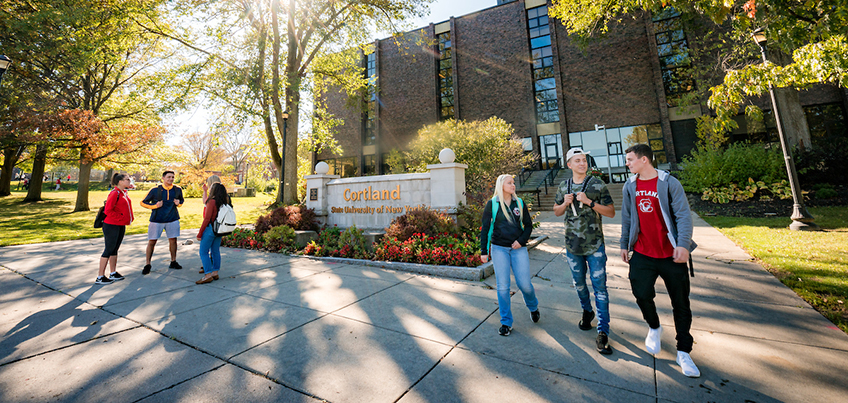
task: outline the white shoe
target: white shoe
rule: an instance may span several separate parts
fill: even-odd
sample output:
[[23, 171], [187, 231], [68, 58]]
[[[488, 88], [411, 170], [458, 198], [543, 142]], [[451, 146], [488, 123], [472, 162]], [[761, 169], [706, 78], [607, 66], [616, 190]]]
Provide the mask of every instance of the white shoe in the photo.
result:
[[693, 361], [689, 353], [678, 351], [677, 354], [677, 362], [685, 376], [693, 378], [697, 378], [700, 377], [700, 372], [698, 368]]
[[647, 336], [645, 340], [645, 345], [648, 352], [653, 355], [657, 355], [660, 351], [661, 347], [661, 337], [663, 330], [661, 326], [656, 329], [650, 328]]

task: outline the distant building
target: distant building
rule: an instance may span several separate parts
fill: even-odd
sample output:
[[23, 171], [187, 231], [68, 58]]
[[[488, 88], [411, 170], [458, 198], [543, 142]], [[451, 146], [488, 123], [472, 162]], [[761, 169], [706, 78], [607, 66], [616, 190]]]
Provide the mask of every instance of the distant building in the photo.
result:
[[[379, 90], [370, 92], [364, 109], [346, 108], [347, 97], [342, 93], [327, 93], [326, 99], [330, 112], [345, 121], [337, 136], [345, 155], [319, 154], [315, 159], [327, 162], [335, 174], [354, 176], [386, 173], [385, 156], [393, 149], [404, 149], [422, 126], [451, 118], [473, 121], [497, 116], [512, 124], [527, 151], [539, 155], [538, 169], [564, 164], [563, 157], [569, 147], [580, 146], [590, 151], [604, 172], [610, 164], [615, 182], [627, 177], [623, 151], [636, 142], [651, 144], [661, 166], [674, 165], [696, 145], [695, 118], [709, 112], [705, 106], [678, 106], [677, 99], [694, 89], [695, 82], [684, 73], [689, 63], [687, 33], [673, 8], [658, 15], [643, 14], [611, 26], [607, 37], [580, 50], [570, 39], [562, 25], [549, 19], [545, 0], [498, 0], [495, 6], [407, 33], [400, 49], [393, 39], [375, 40], [373, 53], [363, 54], [361, 62]], [[799, 94], [812, 130], [845, 130], [847, 90], [823, 85]], [[748, 137], [743, 118], [739, 129], [732, 134], [735, 141]], [[431, 46], [416, 44], [419, 34], [435, 43]], [[764, 134], [771, 130], [766, 123]]]

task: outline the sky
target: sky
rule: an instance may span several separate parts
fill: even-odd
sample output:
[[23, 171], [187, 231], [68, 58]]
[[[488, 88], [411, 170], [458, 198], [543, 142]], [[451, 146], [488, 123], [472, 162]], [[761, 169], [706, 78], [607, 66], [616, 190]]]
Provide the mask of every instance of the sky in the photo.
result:
[[[415, 28], [427, 26], [431, 23], [439, 23], [448, 20], [452, 17], [458, 17], [497, 5], [497, 0], [435, 0], [429, 6], [430, 14], [412, 22]], [[193, 132], [205, 132], [215, 116], [199, 105], [196, 109], [190, 110], [174, 117], [170, 123], [170, 135], [166, 142], [172, 145], [180, 144], [182, 135]], [[304, 129], [308, 129], [309, 122], [300, 122], [301, 133], [305, 133]], [[379, 35], [375, 34], [375, 39], [383, 39], [389, 35], [383, 34]], [[300, 116], [307, 117], [312, 114], [304, 110]], [[311, 103], [303, 107], [311, 109]]]

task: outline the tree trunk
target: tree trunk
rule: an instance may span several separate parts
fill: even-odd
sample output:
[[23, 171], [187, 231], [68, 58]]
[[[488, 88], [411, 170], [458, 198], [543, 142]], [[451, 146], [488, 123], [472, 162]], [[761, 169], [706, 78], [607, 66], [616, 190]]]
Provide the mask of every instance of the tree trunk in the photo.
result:
[[41, 193], [42, 195], [43, 179], [48, 148], [46, 145], [38, 144], [35, 153], [33, 160], [33, 167], [28, 192], [26, 198], [22, 201], [27, 202], [31, 202], [42, 201]]
[[[779, 113], [782, 121], [787, 142], [790, 147], [794, 147], [810, 149], [812, 145], [810, 132], [805, 113], [799, 99], [799, 92], [793, 88], [775, 88], [775, 97], [778, 103]], [[792, 57], [779, 51], [772, 52], [775, 63], [784, 66], [792, 62]]]
[[5, 196], [9, 196], [11, 193], [11, 181], [14, 168], [23, 150], [23, 146], [17, 145], [11, 145], [3, 149], [4, 161], [2, 169], [2, 174], [0, 174], [0, 197]]
[[298, 181], [297, 172], [297, 149], [298, 127], [299, 105], [300, 96], [299, 89], [299, 82], [289, 84], [286, 90], [286, 96], [289, 113], [289, 117], [286, 123], [285, 154], [284, 185], [283, 199], [286, 204], [294, 204], [299, 202], [297, 195], [297, 185]]
[[[111, 179], [114, 173], [114, 169], [111, 168], [106, 171], [106, 174], [104, 178], [101, 182], [108, 185], [111, 181]], [[82, 178], [82, 174], [80, 172], [80, 178]]]
[[89, 188], [91, 169], [94, 162], [83, 163], [81, 158], [79, 169], [79, 175], [77, 197], [74, 212], [89, 211]]

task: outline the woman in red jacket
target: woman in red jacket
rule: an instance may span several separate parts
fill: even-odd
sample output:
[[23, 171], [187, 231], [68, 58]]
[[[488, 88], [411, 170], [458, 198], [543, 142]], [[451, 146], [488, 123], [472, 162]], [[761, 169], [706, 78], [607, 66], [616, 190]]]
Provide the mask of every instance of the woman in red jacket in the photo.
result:
[[[125, 233], [125, 227], [133, 221], [132, 205], [127, 190], [131, 184], [128, 174], [116, 173], [112, 178], [111, 182], [113, 189], [108, 195], [104, 211], [106, 215], [103, 225], [105, 248], [101, 256], [98, 274], [95, 284], [108, 284], [125, 278], [116, 271], [117, 259], [117, 253]], [[110, 266], [110, 275], [106, 278], [105, 273], [107, 262]]]
[[196, 284], [206, 284], [218, 279], [218, 271], [221, 265], [220, 246], [222, 237], [215, 234], [212, 229], [212, 222], [217, 219], [219, 208], [224, 204], [232, 206], [231, 202], [224, 185], [220, 183], [214, 183], [211, 188], [209, 197], [204, 210], [204, 218], [198, 234], [196, 238], [200, 241], [199, 252], [205, 275], [201, 280], [196, 281]]

